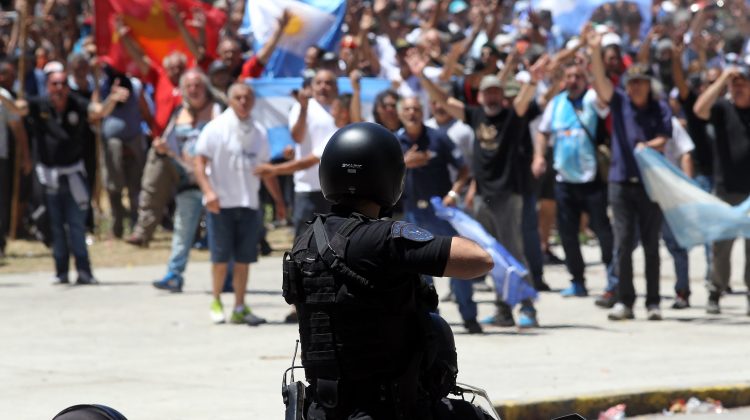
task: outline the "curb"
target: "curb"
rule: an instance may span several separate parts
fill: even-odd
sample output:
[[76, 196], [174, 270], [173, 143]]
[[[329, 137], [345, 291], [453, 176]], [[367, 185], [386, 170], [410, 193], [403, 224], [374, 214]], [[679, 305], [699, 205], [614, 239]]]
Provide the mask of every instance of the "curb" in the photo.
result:
[[573, 413], [578, 413], [587, 418], [598, 418], [599, 413], [616, 404], [623, 403], [627, 405], [626, 413], [628, 417], [632, 416], [657, 413], [670, 406], [672, 402], [678, 399], [687, 399], [694, 396], [702, 400], [709, 398], [721, 401], [725, 408], [745, 406], [750, 406], [750, 382], [706, 387], [693, 387], [674, 389], [657, 389], [634, 392], [626, 392], [588, 395], [570, 398], [549, 399], [526, 401], [507, 401], [495, 404], [495, 408], [503, 420], [512, 420], [551, 419]]

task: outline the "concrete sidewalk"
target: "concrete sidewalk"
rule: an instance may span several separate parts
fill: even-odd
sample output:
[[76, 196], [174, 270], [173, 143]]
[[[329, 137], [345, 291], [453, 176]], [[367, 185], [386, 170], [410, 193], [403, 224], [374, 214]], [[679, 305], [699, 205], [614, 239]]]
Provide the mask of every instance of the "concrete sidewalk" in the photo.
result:
[[[152, 289], [150, 281], [164, 274], [164, 266], [96, 270], [103, 285], [91, 287], [51, 286], [51, 273], [1, 276], [0, 285], [0, 419], [33, 420], [50, 418], [60, 410], [75, 403], [94, 402], [112, 405], [131, 419], [278, 419], [284, 414], [280, 391], [282, 372], [290, 365], [297, 334], [296, 326], [281, 323], [289, 309], [281, 297], [281, 257], [264, 258], [252, 268], [248, 301], [256, 313], [269, 319], [269, 324], [259, 327], [210, 324], [208, 313], [210, 298], [209, 264], [200, 262], [189, 266], [185, 293], [171, 294]], [[628, 415], [659, 412], [668, 398], [687, 395], [665, 393], [670, 390], [684, 390], [686, 394], [708, 386], [707, 394], [719, 394], [718, 386], [726, 387], [734, 399], [737, 404], [750, 404], [750, 317], [745, 315], [747, 304], [744, 294], [731, 295], [722, 300], [723, 315], [707, 316], [704, 311], [706, 293], [702, 284], [704, 266], [703, 249], [691, 252], [692, 308], [680, 311], [670, 309], [674, 281], [671, 257], [663, 250], [662, 279], [664, 322], [646, 322], [642, 297], [637, 303], [636, 320], [617, 324], [606, 320], [606, 312], [593, 306], [593, 297], [564, 299], [553, 293], [542, 294], [538, 306], [541, 328], [521, 332], [512, 328], [489, 327], [483, 336], [464, 335], [455, 303], [441, 303], [441, 313], [455, 328], [459, 359], [459, 381], [486, 389], [496, 405], [502, 406], [505, 418], [543, 418], [578, 410], [589, 416], [633, 394]], [[563, 266], [546, 267], [545, 276], [554, 289], [566, 286], [569, 277]], [[587, 273], [592, 294], [599, 294], [605, 282], [602, 264], [588, 266]], [[735, 247], [732, 287], [745, 291], [740, 281], [744, 263], [741, 246]], [[481, 318], [493, 313], [492, 293], [476, 293]], [[637, 291], [645, 290], [640, 249], [635, 262]], [[597, 248], [586, 247], [585, 259], [594, 262], [598, 256]], [[436, 280], [441, 296], [446, 292], [447, 280]], [[231, 307], [231, 297], [224, 295], [225, 307]]]

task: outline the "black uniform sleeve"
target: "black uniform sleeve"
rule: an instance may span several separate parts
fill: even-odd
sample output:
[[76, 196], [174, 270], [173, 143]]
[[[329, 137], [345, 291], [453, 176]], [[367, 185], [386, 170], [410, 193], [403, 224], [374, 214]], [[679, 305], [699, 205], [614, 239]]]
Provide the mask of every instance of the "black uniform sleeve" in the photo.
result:
[[353, 237], [350, 241], [346, 253], [346, 261], [350, 268], [364, 276], [383, 274], [387, 275], [403, 273], [413, 273], [437, 276], [442, 276], [450, 253], [451, 237], [438, 236], [428, 241], [420, 242], [401, 237], [392, 237], [391, 228], [394, 222], [390, 221], [377, 221], [363, 226], [355, 230]]
[[390, 238], [389, 250], [393, 259], [396, 260], [404, 271], [435, 276], [443, 276], [450, 252], [452, 238], [448, 236], [437, 236], [433, 239], [426, 242], [418, 242], [403, 238]]

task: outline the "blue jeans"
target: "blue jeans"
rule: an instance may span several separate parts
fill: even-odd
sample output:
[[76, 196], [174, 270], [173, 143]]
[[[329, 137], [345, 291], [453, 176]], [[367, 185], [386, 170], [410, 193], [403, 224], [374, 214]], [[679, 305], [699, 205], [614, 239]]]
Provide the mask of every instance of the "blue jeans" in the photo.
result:
[[668, 250], [672, 256], [674, 262], [676, 278], [675, 288], [675, 292], [680, 293], [690, 294], [688, 254], [686, 249], [680, 247], [669, 225], [664, 220], [662, 227], [662, 237]]
[[67, 277], [69, 269], [69, 262], [71, 249], [75, 259], [76, 270], [79, 276], [89, 277], [92, 275], [85, 237], [86, 230], [85, 223], [88, 209], [81, 209], [74, 199], [69, 189], [67, 177], [63, 176], [59, 180], [59, 189], [54, 193], [47, 191], [45, 195], [52, 236], [53, 254], [55, 262], [56, 274], [59, 278]]
[[524, 252], [528, 265], [529, 271], [534, 282], [538, 282], [543, 280], [543, 259], [538, 224], [537, 199], [536, 195], [532, 193], [523, 195], [522, 226]]
[[[406, 221], [417, 225], [429, 231], [435, 235], [452, 236], [458, 235], [450, 223], [435, 216], [434, 211], [431, 205], [425, 209], [406, 209], [405, 216]], [[450, 278], [450, 287], [456, 299], [461, 316], [464, 321], [476, 320], [477, 314], [477, 306], [473, 299], [473, 281], [469, 281], [455, 278]], [[431, 276], [427, 281], [432, 281]]]
[[[712, 245], [708, 243], [704, 245], [706, 264], [705, 281], [709, 284], [711, 281], [711, 276], [713, 259], [712, 252]], [[712, 192], [714, 185], [712, 176], [704, 175], [698, 175], [694, 177], [694, 181], [698, 184], [700, 188], [707, 192]]]
[[176, 206], [174, 220], [174, 226], [171, 246], [172, 250], [168, 263], [168, 271], [177, 274], [182, 274], [185, 270], [188, 261], [190, 250], [192, 246], [203, 208], [201, 191], [197, 189], [190, 189], [178, 193], [175, 198]]
[[561, 241], [565, 254], [565, 260], [567, 268], [572, 277], [572, 282], [576, 283], [585, 284], [585, 278], [584, 274], [585, 266], [580, 248], [579, 231], [581, 216], [584, 211], [589, 214], [589, 225], [596, 235], [600, 246], [602, 261], [607, 267], [607, 278], [608, 289], [617, 282], [613, 274], [613, 233], [607, 213], [607, 199], [605, 186], [597, 182], [578, 184], [563, 182], [558, 182], [555, 186], [555, 197], [557, 204], [557, 223]]

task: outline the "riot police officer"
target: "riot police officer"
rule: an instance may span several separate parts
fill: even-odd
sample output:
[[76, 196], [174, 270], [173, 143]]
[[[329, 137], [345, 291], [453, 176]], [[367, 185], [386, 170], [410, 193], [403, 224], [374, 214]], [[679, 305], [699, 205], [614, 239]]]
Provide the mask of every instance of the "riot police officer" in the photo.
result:
[[292, 252], [284, 256], [284, 298], [298, 307], [302, 362], [309, 386], [306, 391], [305, 418], [314, 420], [361, 419], [430, 419], [430, 406], [437, 396], [421, 382], [428, 372], [426, 365], [436, 336], [430, 314], [437, 306], [437, 295], [432, 287], [421, 281], [420, 274], [472, 279], [486, 274], [494, 266], [490, 255], [474, 242], [460, 237], [439, 237], [413, 224], [377, 218], [397, 202], [403, 190], [405, 167], [399, 142], [389, 131], [377, 124], [359, 123], [346, 126], [333, 135], [322, 154], [319, 173], [323, 195], [333, 204], [332, 213], [317, 216], [295, 242]]

